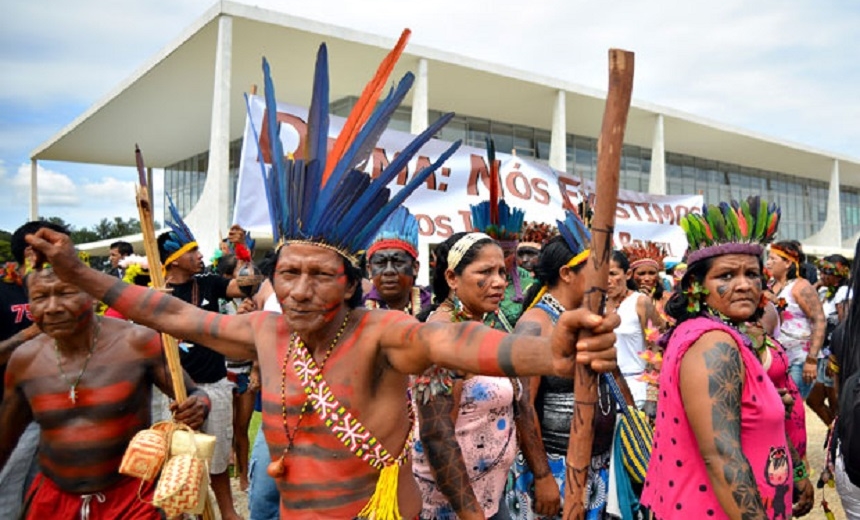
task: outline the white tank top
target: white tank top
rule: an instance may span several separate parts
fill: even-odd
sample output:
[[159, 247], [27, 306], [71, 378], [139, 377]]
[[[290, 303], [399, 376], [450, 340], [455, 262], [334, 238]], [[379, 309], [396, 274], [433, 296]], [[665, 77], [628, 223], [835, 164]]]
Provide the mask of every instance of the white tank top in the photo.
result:
[[635, 402], [640, 406], [646, 400], [647, 382], [637, 380], [646, 367], [646, 362], [639, 356], [645, 349], [644, 335], [636, 308], [638, 299], [644, 295], [638, 292], [633, 292], [622, 301], [616, 311], [622, 321], [615, 330], [616, 338], [617, 360], [618, 366], [630, 389]]
[[279, 313], [282, 313], [282, 309], [280, 304], [275, 293], [273, 291], [266, 300], [263, 307], [263, 310], [268, 311]]

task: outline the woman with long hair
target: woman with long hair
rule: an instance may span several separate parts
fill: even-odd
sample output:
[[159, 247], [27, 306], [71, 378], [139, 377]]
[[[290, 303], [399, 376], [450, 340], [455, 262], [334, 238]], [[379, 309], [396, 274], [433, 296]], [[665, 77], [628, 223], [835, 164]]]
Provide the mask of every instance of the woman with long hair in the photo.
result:
[[[618, 366], [631, 392], [637, 408], [644, 409], [649, 398], [648, 389], [649, 364], [644, 355], [650, 346], [649, 335], [650, 329], [659, 329], [662, 323], [651, 297], [638, 291], [630, 275], [630, 264], [623, 252], [615, 250], [612, 255], [610, 265], [607, 289], [607, 312], [614, 312], [621, 318], [621, 324], [615, 331]], [[654, 416], [653, 404], [649, 408], [649, 416]], [[656, 396], [652, 396], [651, 402], [656, 403]]]
[[806, 258], [798, 241], [780, 241], [771, 245], [766, 265], [773, 279], [770, 289], [774, 296], [781, 320], [779, 339], [786, 351], [790, 365], [790, 374], [805, 400], [809, 394], [817, 377], [818, 358], [824, 343], [825, 337], [826, 322], [821, 302], [816, 291], [808, 281], [800, 276], [800, 267]]
[[701, 214], [690, 214], [680, 221], [689, 241], [688, 269], [666, 306], [666, 313], [677, 321], [669, 333], [660, 376], [660, 394], [655, 427], [654, 442], [642, 500], [658, 518], [788, 518], [792, 511], [793, 468], [801, 462], [792, 459], [785, 436], [783, 400], [762, 367], [751, 339], [742, 330], [746, 322], [758, 320], [762, 299], [762, 245], [774, 237], [779, 219], [778, 208], [753, 197], [744, 202], [704, 207]]
[[[416, 426], [419, 440], [413, 448], [413, 471], [423, 496], [422, 519], [509, 518], [503, 496], [507, 477], [517, 451], [518, 434], [532, 438], [534, 411], [519, 379], [455, 373], [435, 367], [414, 381], [413, 392], [418, 418]], [[501, 247], [487, 235], [480, 233], [456, 233], [436, 247], [433, 286], [435, 303], [427, 322], [446, 322], [479, 321], [509, 333], [512, 328], [500, 309], [506, 286], [505, 259]], [[523, 451], [529, 456], [529, 445]], [[539, 466], [539, 460], [529, 461]]]
[[[531, 377], [528, 382], [528, 394], [537, 413], [536, 439], [522, 439], [521, 445], [530, 444], [539, 449], [542, 464], [535, 468], [519, 455], [514, 466], [513, 477], [509, 492], [511, 519], [558, 518], [564, 503], [560, 499], [565, 485], [566, 459], [574, 401], [572, 380], [553, 377]], [[561, 235], [555, 237], [542, 247], [535, 269], [535, 275], [539, 283], [533, 286], [526, 295], [525, 301], [533, 304], [519, 320], [515, 332], [540, 336], [549, 336], [561, 314], [566, 310], [578, 308], [583, 300], [585, 280], [582, 270], [590, 252], [587, 248], [590, 241], [588, 233], [575, 215], [569, 213], [566, 222], [558, 222]], [[615, 419], [615, 405], [602, 379], [599, 388], [599, 405], [595, 418], [595, 432], [592, 450], [592, 462], [587, 484], [586, 518], [592, 519], [605, 518], [611, 442]]]

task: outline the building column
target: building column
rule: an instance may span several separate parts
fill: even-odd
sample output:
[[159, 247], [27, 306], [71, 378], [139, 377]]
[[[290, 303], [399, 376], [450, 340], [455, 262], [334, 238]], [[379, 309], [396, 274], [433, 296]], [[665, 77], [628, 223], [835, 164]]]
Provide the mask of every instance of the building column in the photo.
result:
[[426, 58], [420, 58], [418, 62], [418, 68], [413, 90], [412, 102], [411, 125], [411, 133], [415, 135], [419, 134], [425, 130], [429, 125], [428, 102], [428, 66]]
[[566, 93], [562, 90], [557, 91], [555, 103], [553, 109], [549, 164], [551, 168], [563, 172], [567, 171], [567, 155], [566, 144], [567, 140], [566, 123]]
[[664, 120], [662, 114], [657, 114], [653, 132], [649, 181], [649, 194], [665, 195], [667, 190], [666, 185], [665, 153], [664, 138]]
[[37, 175], [38, 165], [37, 160], [31, 158], [30, 187], [29, 221], [33, 221], [38, 220], [39, 216], [38, 199], [38, 184]]
[[[828, 194], [828, 199], [826, 219], [821, 229], [816, 233], [801, 242], [805, 245], [826, 247], [829, 248], [838, 248], [843, 247], [842, 238], [839, 161], [834, 158], [832, 166]], [[845, 247], [853, 248], [853, 243]]]
[[212, 112], [211, 117], [208, 170], [203, 190], [197, 203], [185, 220], [196, 238], [205, 259], [217, 247], [221, 235], [225, 236], [230, 224], [229, 173], [229, 158], [230, 114], [233, 20], [231, 16], [221, 14], [219, 21], [219, 27], [215, 59]]

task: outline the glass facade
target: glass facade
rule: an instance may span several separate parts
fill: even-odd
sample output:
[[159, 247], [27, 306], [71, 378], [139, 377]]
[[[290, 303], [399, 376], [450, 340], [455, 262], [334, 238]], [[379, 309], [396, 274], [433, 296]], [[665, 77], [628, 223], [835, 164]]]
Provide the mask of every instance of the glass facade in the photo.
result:
[[[164, 188], [165, 194], [164, 207], [167, 208], [167, 194], [171, 197], [177, 209], [184, 218], [196, 204], [202, 194], [208, 168], [209, 153], [206, 151], [164, 168]], [[229, 210], [229, 220], [232, 221], [233, 205], [235, 200], [242, 140], [238, 139], [230, 143], [229, 154], [229, 198], [231, 202]]]
[[[668, 194], [702, 194], [707, 204], [733, 199], [739, 200], [757, 194], [769, 201], [776, 201], [782, 207], [782, 221], [780, 225], [780, 239], [803, 239], [819, 231], [826, 220], [828, 192], [828, 184], [821, 181], [667, 152], [666, 157], [666, 189]], [[517, 156], [548, 163], [550, 151], [551, 131], [468, 116], [458, 115], [436, 137], [446, 141], [462, 139], [465, 145], [483, 148], [487, 137], [493, 138], [498, 151], [515, 151]], [[183, 216], [195, 205], [202, 191], [208, 164], [208, 153], [205, 152], [165, 168], [165, 192], [170, 194]], [[648, 193], [651, 163], [651, 149], [624, 145], [621, 166], [621, 188]], [[594, 180], [597, 166], [597, 139], [568, 134], [566, 138], [566, 171], [577, 177]], [[860, 190], [842, 186], [840, 192], [842, 230], [843, 240], [860, 233]], [[230, 201], [235, 198], [241, 140], [230, 144]], [[388, 128], [409, 133], [411, 126], [411, 107], [401, 106], [394, 113]], [[330, 112], [334, 115], [346, 117], [354, 106], [357, 97], [347, 97], [331, 103]], [[429, 122], [443, 115], [441, 111], [429, 110]]]

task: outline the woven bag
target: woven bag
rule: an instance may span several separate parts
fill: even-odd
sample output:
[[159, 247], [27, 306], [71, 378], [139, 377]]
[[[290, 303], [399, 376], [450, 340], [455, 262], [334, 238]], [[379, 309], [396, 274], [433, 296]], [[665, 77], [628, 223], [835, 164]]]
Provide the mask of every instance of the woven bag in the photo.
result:
[[622, 462], [632, 481], [639, 484], [644, 483], [651, 455], [653, 439], [653, 429], [644, 413], [626, 402], [617, 383], [611, 374], [602, 374], [610, 389], [622, 413], [619, 418], [618, 425], [622, 451]]
[[620, 432], [622, 451], [622, 462], [631, 479], [638, 484], [644, 483], [651, 455], [653, 430], [645, 414], [641, 411], [630, 406], [628, 412], [621, 415], [618, 425]]
[[168, 518], [176, 516], [182, 513], [190, 513], [194, 514], [202, 512], [208, 487], [208, 477], [205, 463], [193, 455], [179, 455], [170, 458], [165, 465], [155, 490], [152, 504], [162, 509]]
[[168, 450], [165, 432], [157, 429], [147, 429], [137, 432], [130, 442], [124, 454], [119, 470], [121, 474], [139, 478], [145, 481], [152, 481], [158, 474], [167, 457]]

